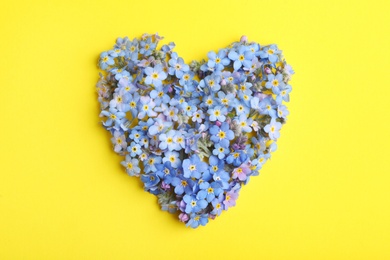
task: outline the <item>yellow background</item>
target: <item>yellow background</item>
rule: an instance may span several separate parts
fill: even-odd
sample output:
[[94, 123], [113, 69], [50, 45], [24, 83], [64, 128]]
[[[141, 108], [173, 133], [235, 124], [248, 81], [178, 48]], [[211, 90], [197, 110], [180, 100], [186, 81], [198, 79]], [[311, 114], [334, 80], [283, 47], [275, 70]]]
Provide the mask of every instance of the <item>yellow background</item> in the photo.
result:
[[[389, 164], [390, 30], [389, 1], [262, 1], [254, 0], [232, 1], [91, 1], [39, 1], [5, 1], [1, 3], [0, 16], [1, 125], [0, 133], [0, 259], [390, 259], [390, 169]], [[143, 32], [156, 33], [177, 44], [176, 51], [188, 61], [206, 57], [206, 52], [224, 47], [244, 34], [250, 39], [264, 44], [277, 43], [296, 72], [291, 83], [293, 87], [289, 107], [291, 114], [281, 133], [278, 150], [264, 167], [259, 177], [254, 178], [242, 191], [237, 205], [206, 226], [194, 230], [187, 228], [170, 214], [160, 211], [155, 197], [143, 191], [139, 180], [127, 176], [119, 163], [121, 159], [110, 147], [109, 136], [98, 123], [99, 110], [95, 88], [98, 78], [97, 59], [100, 52], [111, 48], [118, 36], [139, 37]]]

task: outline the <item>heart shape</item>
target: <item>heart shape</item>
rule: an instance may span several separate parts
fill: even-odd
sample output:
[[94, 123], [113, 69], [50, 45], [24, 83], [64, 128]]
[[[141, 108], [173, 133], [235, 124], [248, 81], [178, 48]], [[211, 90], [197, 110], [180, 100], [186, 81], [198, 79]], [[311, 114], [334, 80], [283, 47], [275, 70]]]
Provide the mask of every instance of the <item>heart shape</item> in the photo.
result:
[[114, 151], [124, 157], [122, 164], [130, 176], [141, 177], [145, 190], [157, 196], [162, 209], [171, 213], [178, 213], [179, 220], [194, 228], [206, 224], [224, 211], [235, 205], [242, 185], [248, 183], [250, 176], [257, 176], [262, 166], [276, 149], [276, 141], [279, 137], [279, 131], [289, 112], [283, 103], [288, 102], [291, 86], [287, 84], [294, 70], [286, 63], [276, 45], [261, 46], [257, 43], [249, 43], [244, 35], [240, 40], [217, 52], [209, 51], [207, 61], [194, 61], [188, 64], [172, 50], [176, 44], [170, 43], [157, 50], [157, 44], [163, 38], [156, 34], [145, 34], [139, 39], [118, 38], [113, 49], [100, 54], [99, 66], [103, 71], [97, 84], [98, 98], [102, 111], [100, 116], [104, 118], [103, 125], [111, 134]]

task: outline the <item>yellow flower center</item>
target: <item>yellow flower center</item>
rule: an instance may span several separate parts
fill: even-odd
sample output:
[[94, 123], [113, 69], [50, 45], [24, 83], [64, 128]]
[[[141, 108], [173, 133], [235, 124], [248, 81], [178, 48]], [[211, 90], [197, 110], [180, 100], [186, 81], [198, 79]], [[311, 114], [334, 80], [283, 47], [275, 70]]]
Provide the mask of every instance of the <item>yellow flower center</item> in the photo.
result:
[[220, 130], [217, 136], [221, 139], [224, 139], [226, 137], [226, 133], [224, 131]]

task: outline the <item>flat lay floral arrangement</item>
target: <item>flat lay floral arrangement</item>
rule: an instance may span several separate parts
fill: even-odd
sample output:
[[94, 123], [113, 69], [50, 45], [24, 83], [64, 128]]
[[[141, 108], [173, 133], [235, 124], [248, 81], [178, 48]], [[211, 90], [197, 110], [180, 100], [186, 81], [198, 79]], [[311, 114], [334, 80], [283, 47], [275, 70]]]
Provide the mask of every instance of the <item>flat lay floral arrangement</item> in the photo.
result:
[[263, 46], [254, 42], [249, 42], [245, 36], [218, 52], [210, 51], [207, 55], [207, 60], [193, 61], [188, 65], [173, 49], [176, 45], [172, 42], [159, 48], [158, 44], [162, 37], [157, 34], [144, 34], [138, 39], [118, 38], [112, 50], [101, 53], [98, 65], [102, 71], [97, 86], [98, 98], [101, 109], [102, 124], [111, 134], [114, 151], [123, 157], [122, 164], [129, 176], [140, 177], [145, 190], [157, 196], [161, 209], [178, 215], [180, 221], [193, 228], [206, 224], [224, 211], [235, 205], [242, 185], [247, 184], [251, 176], [255, 176], [277, 148], [276, 142], [279, 137], [279, 132], [289, 113], [285, 105], [289, 100], [291, 87], [288, 83], [294, 71], [284, 60], [281, 52], [276, 45]]

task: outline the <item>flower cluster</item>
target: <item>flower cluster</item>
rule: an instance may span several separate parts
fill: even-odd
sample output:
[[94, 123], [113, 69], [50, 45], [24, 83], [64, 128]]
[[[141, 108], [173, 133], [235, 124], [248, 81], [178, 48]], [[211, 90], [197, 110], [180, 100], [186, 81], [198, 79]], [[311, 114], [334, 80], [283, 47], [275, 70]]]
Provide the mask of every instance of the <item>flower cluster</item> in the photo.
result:
[[194, 228], [206, 224], [224, 211], [235, 205], [242, 185], [248, 183], [250, 177], [258, 175], [262, 166], [276, 149], [276, 141], [279, 137], [279, 132], [289, 113], [284, 103], [289, 101], [291, 86], [287, 84], [294, 70], [284, 61], [281, 52], [276, 45], [261, 46], [257, 43], [247, 41], [246, 37], [217, 52], [211, 51], [207, 54], [208, 59], [200, 62], [194, 61], [188, 64], [174, 51], [174, 43], [169, 43], [157, 49], [158, 42], [163, 38], [158, 35], [145, 34], [139, 39], [118, 38], [112, 50], [101, 53], [98, 65], [103, 71], [97, 84], [98, 97], [101, 107], [102, 124], [112, 135], [112, 141], [115, 152], [123, 156], [122, 164], [130, 176], [140, 177], [146, 191], [156, 195], [163, 210], [178, 214], [179, 220]]

